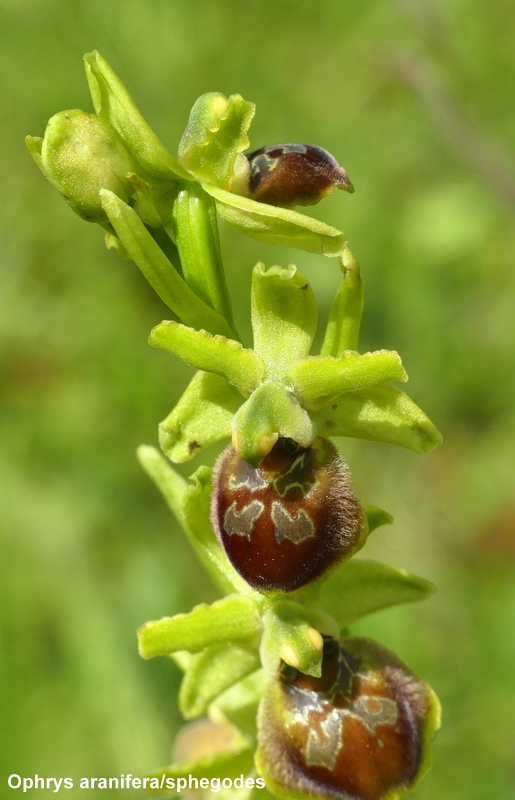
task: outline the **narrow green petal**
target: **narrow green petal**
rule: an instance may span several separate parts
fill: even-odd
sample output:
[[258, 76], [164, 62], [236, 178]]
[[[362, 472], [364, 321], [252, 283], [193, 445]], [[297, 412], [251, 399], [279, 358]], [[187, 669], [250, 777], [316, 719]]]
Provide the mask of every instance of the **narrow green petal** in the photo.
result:
[[394, 605], [421, 600], [434, 593], [435, 587], [431, 582], [390, 566], [370, 560], [352, 559], [331, 574], [322, 586], [320, 605], [335, 618], [342, 629], [364, 616]]
[[291, 438], [304, 448], [312, 444], [315, 434], [314, 428], [309, 416], [285, 385], [276, 381], [267, 381], [259, 386], [237, 412], [234, 419], [234, 439], [240, 458], [257, 467], [269, 452], [279, 437]]
[[261, 241], [281, 246], [292, 247], [332, 257], [340, 255], [345, 243], [345, 236], [341, 231], [324, 223], [294, 211], [254, 201], [207, 184], [203, 184], [204, 189], [215, 198], [218, 212], [222, 218], [234, 225], [242, 232]]
[[420, 454], [426, 453], [442, 442], [442, 436], [430, 420], [406, 394], [393, 387], [387, 386], [378, 386], [366, 390], [342, 395], [329, 404], [311, 414], [312, 419], [321, 435], [330, 436], [343, 436], [371, 440], [399, 446]]
[[263, 263], [258, 263], [253, 272], [251, 307], [255, 351], [261, 356], [266, 366], [267, 377], [274, 379], [282, 378], [295, 362], [309, 353], [317, 327], [317, 308], [313, 292], [307, 280], [292, 263], [286, 270], [276, 265], [266, 270]]
[[179, 144], [179, 159], [182, 167], [201, 181], [205, 181], [229, 190], [233, 179], [235, 163], [238, 154], [249, 147], [248, 130], [255, 112], [255, 105], [245, 100], [238, 93], [227, 98], [220, 93], [210, 92], [199, 97], [192, 109], [187, 127]]
[[242, 401], [240, 393], [222, 376], [204, 372], [197, 372], [173, 410], [159, 426], [160, 445], [167, 456], [175, 463], [181, 463], [190, 460], [203, 448], [222, 439], [230, 437], [232, 420]]
[[343, 277], [332, 307], [323, 343], [320, 351], [322, 355], [330, 355], [338, 358], [345, 350], [356, 350], [358, 346], [359, 333], [363, 308], [364, 298], [363, 286], [360, 276], [359, 265], [346, 245], [341, 257], [341, 262]]
[[304, 406], [311, 409], [317, 409], [343, 393], [359, 391], [388, 381], [397, 380], [406, 381], [407, 377], [399, 355], [394, 351], [380, 350], [361, 355], [353, 351], [346, 351], [337, 359], [331, 356], [322, 356], [308, 357], [300, 361], [291, 368], [290, 375], [295, 389]]
[[148, 175], [158, 179], [173, 180], [179, 177], [188, 179], [189, 177], [168, 152], [141, 115], [125, 86], [107, 63], [96, 50], [84, 56], [86, 74], [95, 110], [98, 115], [107, 119], [115, 129], [131, 152]]
[[110, 191], [101, 190], [102, 205], [121, 243], [158, 295], [184, 323], [196, 328], [204, 328], [216, 334], [232, 335], [230, 327], [224, 318], [198, 297], [186, 283], [153, 238], [135, 211]]
[[156, 485], [163, 495], [170, 509], [180, 524], [184, 525], [183, 506], [188, 482], [168, 464], [159, 452], [153, 447], [149, 445], [140, 445], [137, 450], [138, 460], [147, 474]]
[[29, 135], [25, 137], [25, 142], [28, 150], [35, 162], [38, 166], [45, 177], [49, 177], [44, 167], [43, 167], [41, 155], [43, 142], [43, 137], [35, 137]]
[[214, 645], [195, 655], [187, 669], [181, 684], [179, 695], [179, 707], [181, 712], [186, 719], [191, 719], [205, 714], [210, 703], [227, 688], [258, 668], [260, 664], [257, 651], [231, 644]]
[[151, 345], [165, 350], [179, 357], [187, 363], [198, 369], [224, 376], [243, 396], [247, 396], [260, 384], [264, 371], [264, 365], [261, 359], [251, 350], [244, 348], [240, 343], [222, 336], [212, 335], [203, 330], [197, 330], [172, 321], [164, 321], [152, 330], [149, 339]]
[[261, 620], [255, 604], [251, 598], [238, 594], [225, 596], [211, 605], [201, 604], [195, 607], [191, 612], [148, 622], [138, 630], [139, 651], [142, 658], [147, 659], [160, 655], [167, 655], [175, 651], [186, 650], [192, 653], [196, 653], [211, 645], [228, 642], [255, 647], [259, 641], [261, 633]]

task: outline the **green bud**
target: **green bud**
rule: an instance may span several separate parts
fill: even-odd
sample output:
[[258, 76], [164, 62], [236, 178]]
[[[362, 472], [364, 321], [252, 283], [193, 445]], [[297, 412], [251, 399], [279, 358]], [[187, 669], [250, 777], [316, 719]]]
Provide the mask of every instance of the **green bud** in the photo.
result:
[[108, 224], [108, 218], [101, 205], [100, 190], [109, 189], [126, 203], [135, 191], [129, 176], [136, 169], [136, 164], [113, 127], [105, 120], [96, 115], [77, 110], [59, 112], [50, 119], [42, 141], [28, 136], [27, 146], [43, 173], [60, 192], [71, 207], [79, 216], [88, 221]]

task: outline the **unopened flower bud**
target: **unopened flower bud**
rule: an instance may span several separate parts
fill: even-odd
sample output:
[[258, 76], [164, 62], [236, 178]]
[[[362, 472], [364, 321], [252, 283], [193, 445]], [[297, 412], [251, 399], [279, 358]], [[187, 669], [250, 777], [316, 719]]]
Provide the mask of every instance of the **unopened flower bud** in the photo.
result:
[[349, 637], [339, 644], [333, 639], [325, 639], [321, 678], [309, 677], [284, 664], [279, 680], [269, 682], [262, 699], [258, 719], [258, 747], [256, 763], [270, 790], [279, 797], [306, 800], [316, 797], [343, 800], [386, 800], [412, 788], [428, 766], [430, 741], [439, 726], [440, 706], [432, 690], [387, 649], [367, 638]]
[[247, 155], [250, 166], [249, 195], [254, 200], [272, 205], [292, 208], [296, 205], [314, 205], [337, 188], [353, 193], [354, 188], [345, 171], [337, 162], [331, 154], [322, 148], [315, 145], [286, 143], [266, 146]]
[[99, 193], [101, 189], [108, 189], [126, 202], [135, 191], [128, 175], [136, 171], [137, 165], [113, 127], [104, 118], [78, 110], [59, 112], [49, 120], [40, 151], [40, 166], [45, 175], [58, 189], [75, 212], [84, 219], [92, 222], [107, 223], [107, 217], [102, 208]]
[[352, 488], [348, 468], [334, 445], [329, 440], [317, 437], [310, 448], [301, 448], [290, 439], [280, 438], [257, 469], [241, 459], [232, 445], [222, 453], [216, 469], [212, 506], [212, 520], [214, 528], [229, 559], [241, 576], [254, 588], [260, 591], [277, 590], [291, 592], [319, 578], [330, 568], [360, 547], [365, 531], [364, 515]]

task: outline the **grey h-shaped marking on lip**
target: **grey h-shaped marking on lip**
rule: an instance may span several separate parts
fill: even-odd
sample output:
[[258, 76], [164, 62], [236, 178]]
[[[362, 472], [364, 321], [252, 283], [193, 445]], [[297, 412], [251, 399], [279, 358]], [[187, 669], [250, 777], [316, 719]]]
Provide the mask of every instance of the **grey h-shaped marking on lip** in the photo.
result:
[[235, 535], [245, 537], [251, 540], [254, 523], [261, 515], [264, 509], [264, 505], [260, 500], [255, 500], [238, 511], [236, 507], [236, 502], [235, 500], [226, 511], [224, 517], [224, 529], [229, 536]]
[[313, 522], [304, 509], [298, 509], [296, 514], [290, 514], [283, 504], [273, 501], [271, 515], [275, 530], [275, 538], [278, 544], [281, 544], [284, 539], [288, 539], [294, 543], [298, 544], [307, 539], [315, 536], [315, 527]]

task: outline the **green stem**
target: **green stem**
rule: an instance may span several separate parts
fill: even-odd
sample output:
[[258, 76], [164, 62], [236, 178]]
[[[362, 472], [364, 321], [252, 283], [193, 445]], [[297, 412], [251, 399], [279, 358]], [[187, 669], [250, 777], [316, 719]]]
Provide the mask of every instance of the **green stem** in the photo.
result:
[[177, 244], [182, 265], [185, 280], [197, 295], [227, 320], [230, 326], [234, 328], [231, 306], [221, 258], [215, 204], [213, 199], [196, 183], [189, 183], [180, 191], [174, 204], [173, 217], [173, 237]]
[[321, 355], [328, 355], [339, 357], [344, 350], [357, 350], [360, 326], [364, 300], [363, 286], [361, 281], [359, 264], [354, 258], [349, 248], [346, 244], [340, 258], [343, 275], [343, 278], [332, 306], [321, 351]]

